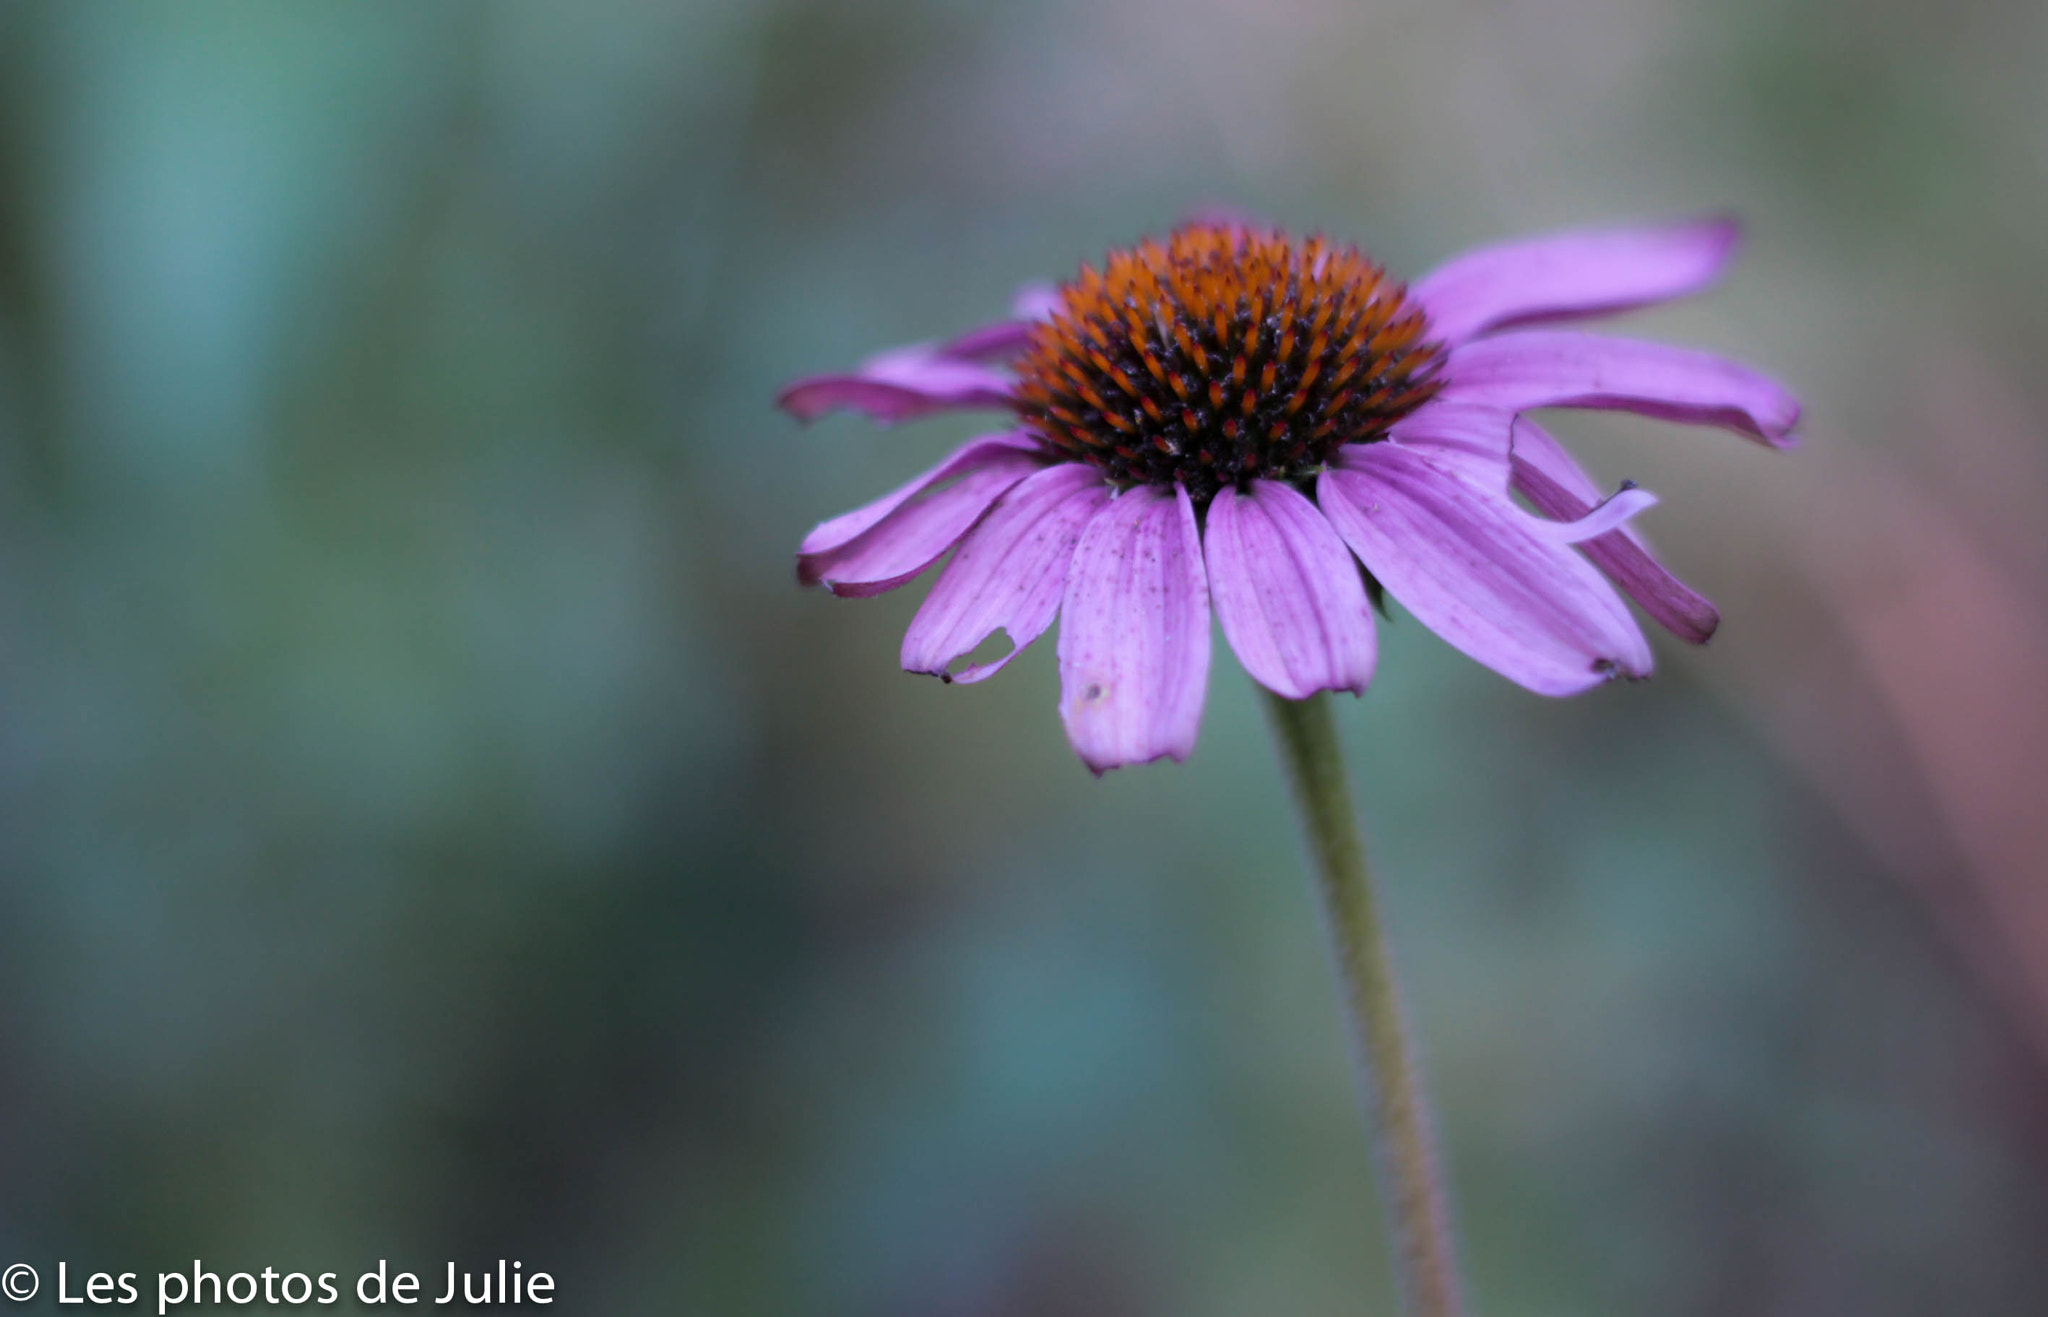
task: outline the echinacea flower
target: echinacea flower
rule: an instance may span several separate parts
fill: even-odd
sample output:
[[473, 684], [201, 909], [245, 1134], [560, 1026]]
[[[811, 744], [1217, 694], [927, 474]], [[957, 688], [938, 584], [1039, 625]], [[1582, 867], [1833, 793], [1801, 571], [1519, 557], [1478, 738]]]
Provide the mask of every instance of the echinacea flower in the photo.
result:
[[[953, 553], [904, 637], [902, 666], [963, 683], [990, 677], [1059, 618], [1060, 711], [1073, 748], [1095, 772], [1192, 751], [1207, 690], [1211, 608], [1252, 679], [1287, 699], [1367, 687], [1377, 662], [1371, 599], [1382, 587], [1450, 645], [1530, 690], [1559, 697], [1651, 671], [1649, 644], [1615, 587], [1682, 640], [1703, 643], [1719, 621], [1713, 606], [1666, 570], [1627, 521], [1655, 499], [1626, 483], [1610, 497], [1526, 411], [1599, 407], [1730, 429], [1772, 447], [1788, 447], [1800, 408], [1785, 388], [1743, 365], [1688, 349], [1541, 326], [1636, 308], [1698, 291], [1718, 277], [1736, 246], [1734, 226], [1720, 221], [1542, 237], [1469, 252], [1405, 287], [1353, 247], [1228, 221], [1195, 223], [1107, 258], [1057, 289], [1028, 291], [1011, 321], [877, 356], [852, 373], [799, 380], [778, 401], [802, 420], [846, 408], [889, 422], [955, 409], [1008, 410], [1009, 428], [972, 441], [886, 497], [817, 526], [799, 548], [799, 578], [840, 595], [871, 596], [905, 584]], [[1001, 658], [952, 669], [1000, 630], [1012, 645]]]

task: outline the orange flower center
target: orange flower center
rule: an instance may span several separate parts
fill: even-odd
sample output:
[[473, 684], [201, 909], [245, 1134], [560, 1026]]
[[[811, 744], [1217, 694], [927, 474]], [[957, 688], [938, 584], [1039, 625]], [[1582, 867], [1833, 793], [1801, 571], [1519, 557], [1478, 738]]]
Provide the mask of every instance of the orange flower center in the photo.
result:
[[1017, 408], [1027, 428], [1063, 457], [1095, 463], [1121, 486], [1182, 483], [1200, 504], [1223, 486], [1257, 478], [1302, 481], [1323, 467], [1341, 445], [1375, 440], [1438, 391], [1444, 350], [1426, 340], [1427, 320], [1400, 283], [1354, 248], [1230, 225], [1181, 227], [1166, 239], [1111, 253], [1100, 271], [1086, 265], [1061, 291], [1061, 308], [1038, 328], [1018, 364]]

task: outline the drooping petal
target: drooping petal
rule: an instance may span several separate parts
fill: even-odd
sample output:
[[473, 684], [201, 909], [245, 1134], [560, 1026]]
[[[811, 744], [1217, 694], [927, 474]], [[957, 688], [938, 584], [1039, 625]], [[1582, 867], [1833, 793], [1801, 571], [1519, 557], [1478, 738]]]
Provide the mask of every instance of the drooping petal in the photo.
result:
[[1684, 423], [1720, 425], [1779, 448], [1790, 447], [1801, 409], [1791, 394], [1769, 377], [1722, 357], [1661, 344], [1567, 331], [1527, 331], [1476, 340], [1453, 350], [1448, 359], [1442, 401], [1492, 406], [1512, 413], [1551, 406], [1621, 409]]
[[[1521, 419], [1499, 408], [1477, 404], [1434, 400], [1391, 427], [1389, 439], [1424, 456], [1431, 465], [1455, 475], [1486, 493], [1505, 496], [1513, 486], [1513, 438]], [[1609, 499], [1591, 491], [1581, 512], [1571, 518], [1549, 521], [1531, 518], [1531, 530], [1562, 543], [1577, 543], [1611, 531], [1658, 501], [1654, 494], [1630, 485]], [[1353, 451], [1362, 446], [1347, 446], [1339, 455]]]
[[[1713, 635], [1721, 620], [1714, 605], [1662, 566], [1639, 531], [1623, 526], [1585, 541], [1578, 547], [1657, 623], [1680, 639], [1702, 645]], [[1519, 418], [1514, 429], [1513, 487], [1543, 514], [1569, 522], [1589, 515], [1600, 497], [1597, 484], [1547, 431], [1525, 418]]]
[[1022, 431], [1010, 431], [971, 439], [937, 464], [879, 499], [817, 525], [799, 545], [799, 556], [819, 555], [848, 544], [916, 495], [937, 484], [1012, 453], [1032, 453], [1042, 451], [1038, 443]]
[[1467, 655], [1539, 694], [1570, 695], [1591, 688], [1615, 673], [1645, 676], [1653, 663], [1647, 643], [1613, 588], [1576, 551], [1531, 529], [1529, 515], [1431, 463], [1423, 453], [1390, 442], [1351, 447], [1318, 481], [1318, 503], [1329, 520], [1378, 580], [1425, 625]]
[[1226, 484], [1210, 503], [1204, 535], [1209, 585], [1218, 621], [1239, 661], [1254, 680], [1286, 698], [1303, 699], [1321, 690], [1346, 690], [1362, 694], [1375, 669], [1376, 645], [1370, 605], [1351, 553], [1313, 503], [1285, 483], [1254, 480], [1245, 496]]
[[1739, 227], [1728, 219], [1710, 219], [1678, 224], [1559, 234], [1490, 246], [1459, 256], [1412, 284], [1410, 293], [1426, 310], [1434, 337], [1452, 346], [1486, 331], [1511, 326], [1613, 313], [1694, 293], [1713, 283], [1727, 266], [1740, 239]]
[[[958, 351], [962, 339], [948, 345], [919, 344], [891, 350], [869, 359], [854, 372], [806, 377], [786, 387], [777, 397], [777, 404], [804, 422], [812, 421], [837, 409], [861, 412], [883, 422], [896, 422], [943, 411], [967, 409], [1005, 409], [1010, 406], [1012, 381], [1008, 373], [969, 359]], [[967, 344], [980, 356], [1002, 355], [1002, 342]]]
[[[1504, 496], [1513, 486], [1512, 439], [1522, 419], [1500, 409], [1472, 404], [1433, 402], [1393, 426], [1389, 438], [1399, 446], [1423, 455], [1432, 466], [1454, 475], [1486, 493]], [[1558, 542], [1575, 544], [1612, 531], [1659, 501], [1655, 494], [1630, 484], [1609, 498], [1592, 491], [1576, 517], [1553, 520], [1529, 518], [1530, 530]], [[1363, 451], [1367, 445], [1348, 445], [1339, 452], [1340, 465], [1348, 452]]]
[[1062, 691], [1060, 710], [1072, 746], [1095, 773], [1168, 756], [1184, 760], [1196, 742], [1205, 695], [1210, 653], [1209, 606], [1200, 540], [1186, 489], [1176, 485], [1171, 495], [1149, 486], [1131, 489], [1102, 508], [1083, 531], [1068, 574], [1058, 649]]
[[[1044, 469], [1011, 488], [962, 541], [907, 630], [902, 647], [902, 665], [906, 670], [930, 673], [948, 681], [972, 683], [992, 675], [1044, 632], [1059, 610], [1075, 548], [1084, 528], [1111, 496], [1099, 470], [1086, 464], [1065, 463]], [[999, 630], [1005, 631], [1012, 644], [1009, 654], [950, 675], [946, 669]]]
[[798, 557], [798, 577], [803, 585], [823, 584], [834, 593], [859, 597], [881, 593], [909, 581], [943, 555], [1005, 491], [1046, 464], [1035, 442], [1018, 432], [972, 440], [939, 464], [880, 499], [819, 525], [803, 540]]

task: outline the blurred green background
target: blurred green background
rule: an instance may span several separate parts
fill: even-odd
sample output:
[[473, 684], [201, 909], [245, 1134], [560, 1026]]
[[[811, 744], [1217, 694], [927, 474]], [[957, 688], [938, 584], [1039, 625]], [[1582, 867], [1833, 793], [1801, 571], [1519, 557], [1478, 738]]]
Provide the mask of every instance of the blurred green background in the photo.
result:
[[85, 1269], [440, 1267], [514, 1257], [556, 1276], [566, 1312], [931, 1317], [1390, 1312], [1384, 1246], [1329, 967], [1287, 804], [1247, 681], [1221, 648], [1196, 757], [1092, 780], [1063, 744], [1049, 643], [972, 690], [898, 673], [895, 646], [923, 588], [857, 604], [795, 589], [791, 553], [803, 531], [929, 464], [974, 422], [798, 427], [768, 406], [779, 382], [1000, 315], [1011, 291], [1217, 202], [1355, 239], [1408, 276], [1477, 241], [1559, 227], [1733, 209], [1752, 241], [1727, 288], [1627, 327], [1765, 363], [1807, 398], [1809, 444], [1791, 456], [1635, 419], [1560, 424], [1601, 473], [1662, 491], [1646, 526], [1727, 619], [1709, 650], [1659, 643], [1659, 679], [1565, 703], [1525, 695], [1397, 619], [1370, 696], [1340, 709], [1429, 1059], [1481, 1314], [2037, 1314], [2048, 1310], [2048, 861], [2048, 10], [2036, 2], [1048, 0], [707, 3], [6, 4], [0, 30], [0, 1260]]

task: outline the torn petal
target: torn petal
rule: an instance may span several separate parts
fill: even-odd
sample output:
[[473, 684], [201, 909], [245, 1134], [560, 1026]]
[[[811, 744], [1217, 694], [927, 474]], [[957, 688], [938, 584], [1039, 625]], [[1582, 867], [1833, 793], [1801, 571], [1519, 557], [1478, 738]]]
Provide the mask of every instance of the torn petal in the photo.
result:
[[[1045, 631], [1059, 610], [1074, 550], [1084, 528], [1111, 496], [1099, 470], [1085, 464], [1066, 463], [1043, 469], [1010, 489], [961, 543], [906, 632], [901, 655], [903, 668], [969, 684], [991, 676]], [[1007, 655], [949, 675], [948, 666], [977, 648], [998, 630], [1005, 631], [1013, 646]]]

